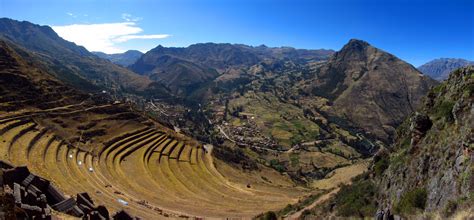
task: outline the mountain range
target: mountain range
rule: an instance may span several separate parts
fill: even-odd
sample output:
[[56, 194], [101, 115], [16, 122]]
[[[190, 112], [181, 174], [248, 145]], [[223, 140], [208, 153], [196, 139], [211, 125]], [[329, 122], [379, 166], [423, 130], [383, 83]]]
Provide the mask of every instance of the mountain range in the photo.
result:
[[151, 78], [157, 81], [162, 81], [175, 90], [182, 90], [186, 88], [187, 93], [191, 92], [189, 88], [193, 89], [197, 88], [201, 85], [211, 81], [221, 74], [247, 68], [260, 62], [267, 60], [278, 60], [287, 59], [296, 62], [302, 62], [317, 61], [326, 59], [334, 52], [331, 50], [310, 50], [296, 49], [288, 47], [276, 48], [270, 48], [265, 46], [253, 47], [245, 45], [233, 44], [225, 44], [206, 43], [202, 44], [195, 44], [185, 48], [167, 48], [160, 45], [146, 53], [132, 65], [130, 65], [130, 69], [140, 74], [147, 75]]
[[[127, 206], [127, 212], [142, 218], [183, 217], [250, 218], [269, 210], [273, 211], [261, 216], [300, 217], [305, 209], [309, 218], [328, 217], [328, 213], [344, 217], [373, 215], [380, 206], [386, 206], [403, 216], [411, 216], [424, 210], [438, 212], [449, 204], [468, 210], [472, 197], [472, 145], [469, 141], [472, 137], [472, 67], [455, 70], [444, 83], [436, 81], [431, 76], [443, 77], [443, 72], [458, 65], [467, 65], [461, 60], [446, 60], [424, 65], [418, 69], [393, 55], [362, 40], [352, 38], [338, 51], [319, 49], [314, 50], [221, 43], [202, 43], [179, 48], [158, 46], [142, 55], [138, 50], [109, 55], [90, 51], [58, 36], [50, 27], [0, 18], [0, 139], [1, 159], [16, 166], [26, 166], [50, 179], [60, 189], [71, 195], [85, 191], [113, 212]], [[93, 212], [79, 205], [83, 214], [72, 208], [64, 213], [85, 217]], [[151, 189], [155, 189], [166, 196], [156, 197]], [[312, 202], [325, 205], [312, 209]], [[413, 198], [423, 200], [423, 205], [413, 202]], [[45, 155], [35, 159], [32, 152]], [[342, 185], [354, 182], [354, 188]]]

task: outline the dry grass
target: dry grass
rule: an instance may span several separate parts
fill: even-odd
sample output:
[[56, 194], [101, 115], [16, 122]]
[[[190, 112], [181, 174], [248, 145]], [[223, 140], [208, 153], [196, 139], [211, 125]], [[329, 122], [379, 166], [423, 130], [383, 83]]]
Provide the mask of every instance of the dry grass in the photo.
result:
[[352, 178], [362, 173], [367, 170], [369, 163], [370, 162], [363, 160], [365, 161], [360, 161], [352, 165], [340, 168], [335, 170], [328, 174], [329, 178], [324, 179], [315, 181], [310, 185], [314, 188], [321, 189], [330, 189], [335, 187], [341, 184], [344, 184], [350, 182]]

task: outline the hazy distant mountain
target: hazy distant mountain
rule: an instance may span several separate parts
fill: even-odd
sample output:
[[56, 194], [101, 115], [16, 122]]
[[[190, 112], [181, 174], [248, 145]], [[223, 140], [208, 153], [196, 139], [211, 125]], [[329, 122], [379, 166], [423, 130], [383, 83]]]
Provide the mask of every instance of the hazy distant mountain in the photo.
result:
[[417, 68], [419, 69], [419, 70], [425, 74], [426, 74], [439, 81], [446, 79], [449, 76], [450, 72], [456, 69], [470, 65], [474, 65], [474, 61], [469, 61], [464, 59], [448, 58], [439, 58], [441, 59], [436, 59], [429, 62]]
[[118, 89], [124, 89], [141, 90], [147, 87], [151, 82], [148, 78], [139, 75], [125, 68], [121, 67], [94, 55], [81, 46], [65, 40], [60, 37], [48, 26], [41, 26], [25, 21], [18, 21], [6, 18], [0, 18], [0, 38], [22, 47], [32, 52], [29, 58], [44, 65], [48, 72], [55, 75], [60, 80], [83, 90], [98, 90], [98, 87], [104, 87]]
[[108, 54], [101, 52], [91, 52], [94, 54], [104, 59], [110, 60], [112, 62], [119, 65], [126, 67], [136, 62], [143, 54], [142, 52], [135, 50], [129, 50], [123, 53], [112, 54]]

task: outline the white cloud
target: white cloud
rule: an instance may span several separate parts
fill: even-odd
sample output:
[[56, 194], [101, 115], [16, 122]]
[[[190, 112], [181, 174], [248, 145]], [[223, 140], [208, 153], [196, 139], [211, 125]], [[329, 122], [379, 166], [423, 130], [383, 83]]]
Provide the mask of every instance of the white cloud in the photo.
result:
[[126, 21], [130, 21], [135, 22], [142, 20], [142, 18], [140, 17], [135, 17], [130, 14], [126, 13], [122, 13], [121, 17]]
[[125, 42], [129, 40], [136, 39], [162, 39], [170, 37], [172, 35], [164, 34], [156, 34], [154, 35], [126, 35], [119, 37], [115, 39], [114, 38], [114, 42], [119, 42], [117, 43]]
[[90, 51], [101, 51], [107, 53], [120, 53], [126, 50], [119, 48], [117, 44], [136, 39], [161, 39], [169, 37], [171, 36], [167, 34], [139, 35], [138, 34], [144, 31], [142, 28], [138, 27], [136, 23], [131, 21], [126, 22], [93, 24], [76, 24], [61, 26], [52, 26], [53, 30], [58, 33], [58, 35], [67, 40], [86, 47]]
[[76, 17], [78, 16], [70, 12], [67, 12], [66, 14], [74, 18], [78, 18]]

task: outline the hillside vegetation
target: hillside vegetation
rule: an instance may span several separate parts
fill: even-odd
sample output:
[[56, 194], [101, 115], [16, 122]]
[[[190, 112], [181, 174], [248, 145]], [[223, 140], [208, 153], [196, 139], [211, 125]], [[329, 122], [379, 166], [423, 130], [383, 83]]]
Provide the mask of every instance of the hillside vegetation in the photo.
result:
[[333, 200], [329, 202], [322, 208], [315, 209], [307, 215], [308, 220], [316, 216], [326, 216], [330, 215], [343, 216], [369, 217], [374, 216], [377, 210], [390, 209], [391, 213], [409, 218], [416, 218], [420, 217], [431, 218], [435, 217], [442, 218], [452, 217], [461, 219], [473, 217], [474, 200], [474, 153], [473, 136], [474, 120], [473, 116], [474, 86], [474, 68], [470, 66], [453, 71], [445, 82], [431, 89], [420, 108], [398, 128], [396, 143], [389, 148], [380, 151], [373, 159], [373, 163], [369, 172], [357, 177], [352, 185], [343, 187]]

